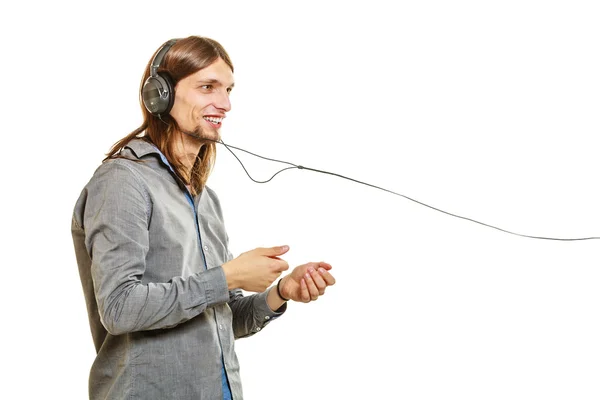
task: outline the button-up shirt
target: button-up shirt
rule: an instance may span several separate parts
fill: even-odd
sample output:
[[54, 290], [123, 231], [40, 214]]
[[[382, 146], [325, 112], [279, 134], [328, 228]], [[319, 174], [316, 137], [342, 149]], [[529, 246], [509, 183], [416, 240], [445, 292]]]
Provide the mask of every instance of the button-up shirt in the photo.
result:
[[245, 296], [240, 288], [229, 291], [222, 265], [233, 258], [228, 248], [228, 238], [219, 201], [214, 191], [207, 187], [194, 198], [173, 171], [163, 154], [152, 144], [142, 139], [133, 139], [121, 152], [121, 157], [103, 162], [85, 187], [75, 205], [72, 223], [73, 241], [97, 356], [91, 368], [89, 384], [90, 399], [130, 399], [151, 400], [178, 399], [223, 399], [222, 381], [223, 367], [234, 400], [242, 400], [242, 392], [238, 362], [234, 349], [234, 339], [251, 336], [286, 311], [286, 304], [274, 313], [266, 303], [267, 292]]

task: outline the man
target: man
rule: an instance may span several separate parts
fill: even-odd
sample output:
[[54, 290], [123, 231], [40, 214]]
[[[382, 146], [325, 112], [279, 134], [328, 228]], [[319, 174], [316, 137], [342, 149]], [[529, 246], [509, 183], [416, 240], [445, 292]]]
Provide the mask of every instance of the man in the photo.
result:
[[[167, 42], [157, 51], [147, 67], [143, 78], [141, 98], [144, 121], [140, 127], [115, 144], [82, 192], [75, 206], [72, 224], [73, 240], [97, 355], [91, 369], [89, 385], [90, 399], [228, 399], [241, 400], [242, 394], [238, 362], [234, 350], [234, 339], [251, 336], [285, 312], [287, 300], [307, 302], [316, 300], [335, 281], [328, 263], [312, 262], [297, 267], [270, 287], [289, 265], [280, 257], [288, 251], [287, 246], [254, 249], [234, 258], [228, 249], [228, 240], [218, 197], [206, 184], [215, 156], [220, 127], [231, 108], [229, 94], [234, 85], [232, 62], [223, 47], [214, 40], [194, 36]], [[242, 290], [256, 293], [244, 297]]]

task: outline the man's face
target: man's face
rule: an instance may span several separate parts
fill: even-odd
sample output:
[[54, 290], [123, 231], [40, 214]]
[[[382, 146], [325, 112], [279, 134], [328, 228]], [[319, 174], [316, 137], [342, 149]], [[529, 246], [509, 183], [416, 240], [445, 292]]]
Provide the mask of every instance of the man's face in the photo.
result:
[[228, 97], [234, 85], [233, 70], [219, 57], [214, 63], [179, 81], [175, 87], [175, 98], [173, 107], [170, 114], [176, 121], [181, 129], [209, 139], [219, 140], [219, 131], [226, 113], [232, 108]]

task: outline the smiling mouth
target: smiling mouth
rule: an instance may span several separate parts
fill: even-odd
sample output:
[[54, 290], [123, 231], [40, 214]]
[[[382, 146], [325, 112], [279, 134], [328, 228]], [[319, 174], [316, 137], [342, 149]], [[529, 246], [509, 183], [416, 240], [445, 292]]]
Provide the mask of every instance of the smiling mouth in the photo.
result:
[[217, 117], [212, 117], [206, 116], [202, 118], [213, 124], [217, 125], [221, 123], [223, 119], [221, 116], [221, 118]]

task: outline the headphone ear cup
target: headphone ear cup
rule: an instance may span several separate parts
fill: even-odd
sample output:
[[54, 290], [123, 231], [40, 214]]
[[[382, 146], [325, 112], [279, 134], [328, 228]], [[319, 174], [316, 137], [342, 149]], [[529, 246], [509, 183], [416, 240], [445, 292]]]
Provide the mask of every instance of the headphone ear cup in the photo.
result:
[[142, 89], [142, 100], [145, 107], [152, 115], [159, 116], [169, 113], [174, 103], [174, 85], [172, 84], [172, 80], [168, 74], [161, 72], [154, 76], [150, 76], [145, 82]]

